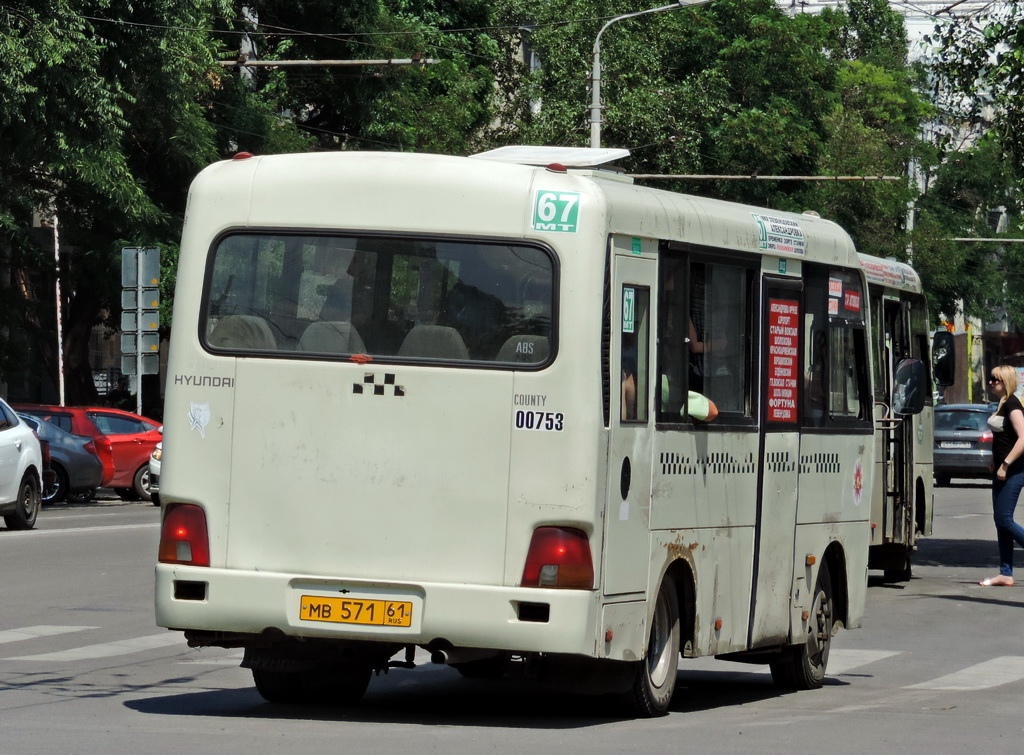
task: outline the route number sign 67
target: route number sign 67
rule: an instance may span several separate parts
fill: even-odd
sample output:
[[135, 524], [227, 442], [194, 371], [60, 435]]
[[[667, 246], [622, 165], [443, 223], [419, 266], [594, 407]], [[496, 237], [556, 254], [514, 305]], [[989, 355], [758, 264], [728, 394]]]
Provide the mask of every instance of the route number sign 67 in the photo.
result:
[[576, 233], [578, 229], [578, 222], [580, 194], [576, 192], [559, 192], [538, 190], [535, 197], [532, 226], [534, 230], [555, 232]]

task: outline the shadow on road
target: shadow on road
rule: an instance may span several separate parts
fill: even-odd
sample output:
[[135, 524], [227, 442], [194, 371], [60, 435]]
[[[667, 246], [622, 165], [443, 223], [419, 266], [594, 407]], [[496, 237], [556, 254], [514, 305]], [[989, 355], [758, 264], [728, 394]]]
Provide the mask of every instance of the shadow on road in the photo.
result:
[[[609, 697], [573, 695], [548, 688], [532, 680], [510, 679], [487, 681], [437, 677], [449, 676], [449, 670], [414, 671], [375, 678], [361, 704], [349, 707], [269, 704], [252, 688], [190, 692], [125, 701], [124, 706], [141, 713], [161, 715], [296, 720], [347, 721], [370, 723], [495, 727], [565, 730], [598, 726], [623, 720], [620, 710]], [[674, 713], [694, 712], [762, 701], [792, 693], [776, 688], [768, 675], [725, 670], [721, 673], [704, 671], [691, 674], [681, 670], [670, 710]], [[828, 677], [826, 685], [842, 685], [847, 683]]]
[[[998, 552], [995, 537], [995, 530], [993, 525], [992, 537], [988, 540], [968, 539], [948, 539], [926, 538], [919, 541], [918, 550], [914, 555], [913, 562], [917, 566], [973, 567], [998, 569]], [[1020, 558], [1024, 563], [1024, 557]]]

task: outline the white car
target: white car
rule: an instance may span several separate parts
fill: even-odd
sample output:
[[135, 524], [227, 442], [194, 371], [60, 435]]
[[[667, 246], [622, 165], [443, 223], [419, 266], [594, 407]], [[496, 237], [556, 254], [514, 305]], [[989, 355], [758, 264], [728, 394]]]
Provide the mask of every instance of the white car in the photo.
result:
[[18, 417], [8, 404], [0, 398], [0, 513], [9, 529], [30, 529], [34, 527], [41, 505], [42, 476], [43, 464], [40, 442], [32, 428]]
[[161, 468], [162, 446], [162, 442], [159, 442], [154, 449], [149, 460], [149, 492], [152, 504], [156, 506], [160, 506], [159, 485], [159, 481]]

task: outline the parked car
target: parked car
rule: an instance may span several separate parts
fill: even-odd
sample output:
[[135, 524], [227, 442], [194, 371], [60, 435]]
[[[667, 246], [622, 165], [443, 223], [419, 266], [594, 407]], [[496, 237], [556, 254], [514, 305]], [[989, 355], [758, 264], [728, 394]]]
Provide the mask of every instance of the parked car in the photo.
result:
[[9, 529], [30, 529], [34, 527], [41, 505], [43, 458], [39, 440], [30, 426], [21, 420], [7, 403], [0, 399], [0, 513]]
[[162, 452], [162, 440], [154, 449], [149, 462], [149, 490], [152, 503], [156, 506], [160, 506], [159, 486]]
[[44, 486], [42, 500], [44, 504], [61, 502], [71, 494], [82, 494], [94, 490], [102, 485], [104, 474], [104, 465], [100, 458], [96, 440], [87, 436], [76, 435], [66, 432], [56, 425], [33, 415], [19, 412], [19, 417], [32, 427], [39, 438], [49, 444], [54, 481], [52, 485]]
[[988, 478], [991, 473], [989, 467], [991, 461], [993, 434], [986, 423], [993, 410], [988, 404], [947, 404], [935, 408], [934, 457], [934, 475], [937, 486], [949, 485], [951, 478]]
[[104, 407], [69, 407], [20, 404], [15, 407], [20, 411], [41, 417], [76, 435], [84, 435], [98, 440], [104, 437], [110, 445], [112, 458], [112, 473], [104, 479], [102, 486], [112, 488], [124, 501], [138, 498], [148, 501], [149, 457], [161, 437], [162, 425], [152, 420], [126, 411]]

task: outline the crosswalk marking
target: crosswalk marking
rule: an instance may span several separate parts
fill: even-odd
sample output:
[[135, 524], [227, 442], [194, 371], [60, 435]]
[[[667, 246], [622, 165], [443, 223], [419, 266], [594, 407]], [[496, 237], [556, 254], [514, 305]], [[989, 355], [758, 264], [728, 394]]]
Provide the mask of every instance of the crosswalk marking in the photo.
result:
[[0, 644], [63, 634], [93, 629], [98, 627], [86, 626], [37, 625], [10, 630], [0, 631]]
[[215, 657], [191, 659], [179, 662], [184, 665], [200, 665], [223, 666], [238, 666], [240, 663], [244, 654], [243, 650]]
[[1003, 685], [1024, 679], [1024, 657], [1016, 656], [1005, 656], [988, 660], [938, 678], [905, 687], [910, 689], [973, 691]]
[[834, 676], [846, 673], [853, 669], [873, 663], [898, 654], [900, 651], [856, 649], [831, 649], [827, 666], [827, 676]]
[[66, 650], [42, 654], [11, 657], [3, 659], [10, 661], [33, 661], [62, 662], [105, 658], [183, 644], [182, 635], [174, 631], [129, 639], [90, 645]]
[[[942, 691], [974, 691], [992, 688], [1024, 680], [1024, 656], [1004, 656], [987, 660], [937, 678], [903, 687], [907, 689]], [[177, 631], [154, 634], [45, 653], [7, 657], [0, 660], [7, 661], [63, 662], [106, 658], [174, 647], [185, 648], [183, 637]], [[829, 657], [828, 676], [835, 677], [900, 654], [900, 651], [886, 650], [833, 648]], [[92, 626], [60, 625], [36, 625], [0, 631], [0, 644], [59, 636], [99, 628]], [[239, 649], [228, 652], [200, 653], [176, 661], [182, 665], [238, 666], [244, 653]], [[417, 665], [429, 664], [430, 654], [418, 648], [414, 657]], [[753, 674], [768, 674], [768, 666], [745, 666], [742, 671]], [[695, 664], [705, 671], [724, 668], [729, 665], [715, 661], [713, 667], [696, 660]], [[882, 666], [876, 675], [883, 675], [886, 667]], [[682, 663], [680, 669], [685, 672], [687, 665]]]

